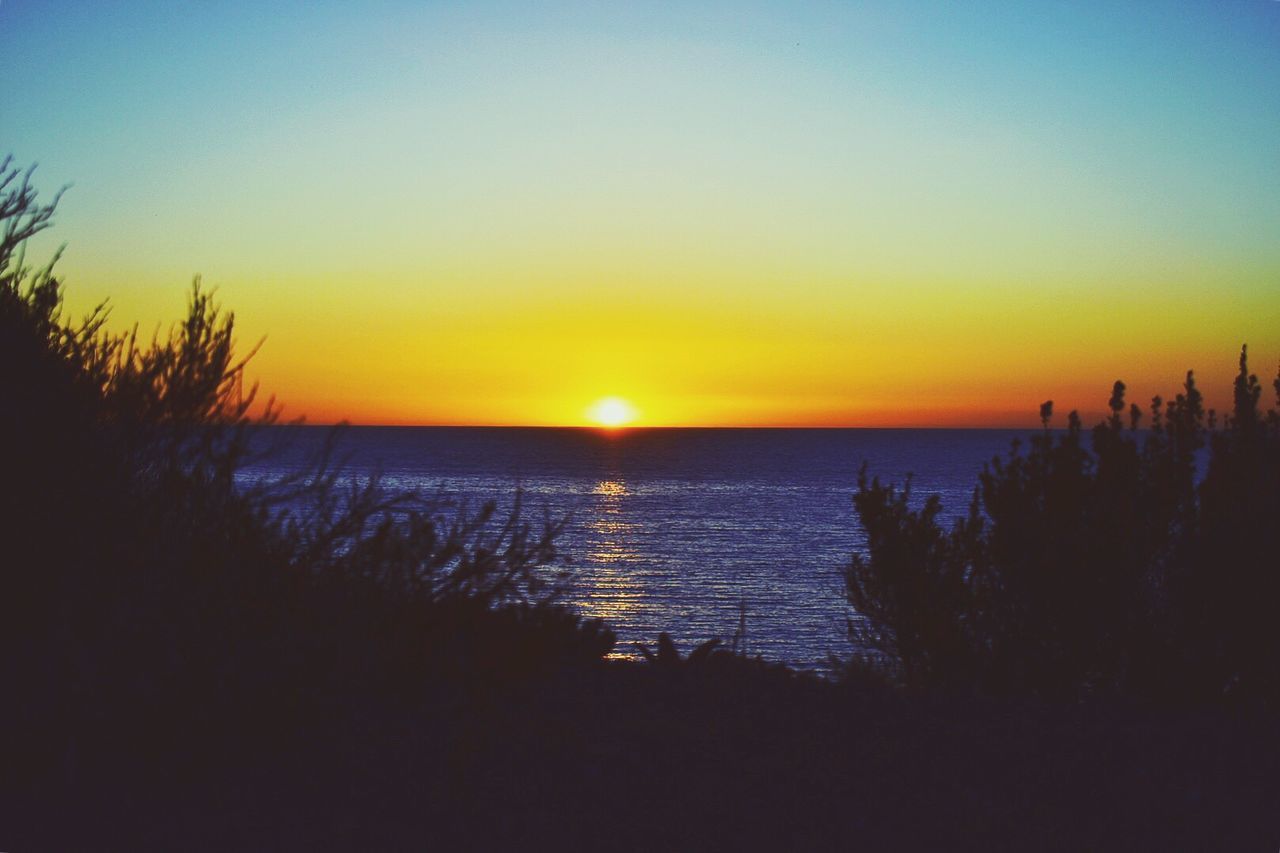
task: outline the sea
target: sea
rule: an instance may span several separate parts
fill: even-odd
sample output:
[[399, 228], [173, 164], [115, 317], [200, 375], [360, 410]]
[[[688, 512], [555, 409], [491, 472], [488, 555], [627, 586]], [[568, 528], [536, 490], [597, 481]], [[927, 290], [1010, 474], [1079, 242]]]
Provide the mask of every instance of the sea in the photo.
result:
[[287, 475], [298, 470], [331, 439], [345, 476], [361, 479], [376, 475], [390, 492], [414, 492], [449, 507], [473, 510], [493, 500], [501, 513], [511, 511], [519, 494], [522, 515], [537, 525], [545, 518], [567, 520], [556, 547], [569, 561], [562, 601], [582, 616], [602, 619], [616, 634], [615, 657], [639, 657], [639, 644], [654, 645], [660, 632], [667, 632], [683, 652], [714, 637], [727, 642], [737, 633], [747, 654], [821, 673], [851, 653], [843, 570], [866, 542], [852, 503], [860, 467], [882, 481], [911, 484], [912, 504], [939, 494], [946, 519], [966, 513], [983, 465], [1029, 437], [1031, 430], [662, 428], [348, 427], [275, 427], [271, 443], [280, 447], [240, 472], [248, 481]]

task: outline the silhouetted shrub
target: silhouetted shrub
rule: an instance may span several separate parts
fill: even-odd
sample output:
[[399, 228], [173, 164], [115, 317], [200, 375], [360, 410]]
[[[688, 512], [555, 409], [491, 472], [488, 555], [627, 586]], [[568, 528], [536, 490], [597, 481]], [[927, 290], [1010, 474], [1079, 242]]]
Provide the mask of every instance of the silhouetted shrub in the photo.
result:
[[109, 332], [105, 305], [78, 322], [66, 319], [53, 261], [35, 272], [23, 263], [24, 241], [49, 226], [58, 200], [40, 205], [29, 178], [7, 159], [0, 166], [0, 388], [5, 414], [0, 419], [0, 674], [6, 695], [22, 701], [3, 703], [7, 770], [18, 778], [50, 773], [70, 778], [97, 753], [141, 759], [221, 750], [226, 739], [266, 743], [367, 696], [425, 697], [442, 684], [464, 687], [600, 659], [613, 645], [613, 635], [597, 622], [584, 622], [555, 605], [562, 572], [554, 544], [562, 523], [548, 521], [537, 530], [522, 517], [519, 498], [505, 518], [492, 503], [472, 512], [409, 494], [387, 495], [376, 479], [353, 483], [326, 454], [304, 473], [258, 484], [236, 479], [245, 461], [260, 450], [278, 413], [270, 402], [255, 414], [255, 388], [244, 387], [244, 360], [235, 357], [234, 316], [222, 312], [196, 280], [183, 322], [143, 346], [136, 332]]
[[1051, 431], [1052, 402], [1041, 406], [1043, 429], [1025, 453], [1016, 442], [1007, 459], [997, 458], [983, 471], [968, 515], [944, 531], [936, 495], [914, 510], [907, 492], [860, 474], [855, 506], [867, 534], [867, 552], [854, 555], [846, 572], [848, 598], [857, 613], [850, 630], [866, 665], [885, 667], [908, 685], [977, 687], [990, 691], [1064, 695], [1103, 690], [1189, 700], [1280, 701], [1280, 655], [1270, 610], [1280, 593], [1280, 570], [1270, 528], [1280, 516], [1280, 417], [1259, 411], [1261, 388], [1242, 349], [1232, 411], [1218, 425], [1215, 413], [1206, 411], [1191, 372], [1173, 401], [1152, 400], [1150, 428], [1142, 428], [1138, 406], [1125, 407], [1124, 383], [1116, 382], [1109, 403], [1112, 414], [1092, 430], [1090, 444], [1074, 411], [1064, 432]]

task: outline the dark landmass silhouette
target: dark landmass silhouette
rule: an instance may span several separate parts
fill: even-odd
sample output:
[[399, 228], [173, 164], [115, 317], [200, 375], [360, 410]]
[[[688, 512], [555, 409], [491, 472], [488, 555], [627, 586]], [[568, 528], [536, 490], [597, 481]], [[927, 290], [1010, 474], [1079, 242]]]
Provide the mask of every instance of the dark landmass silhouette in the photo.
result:
[[196, 282], [184, 321], [148, 341], [107, 330], [105, 306], [79, 321], [66, 319], [54, 264], [32, 271], [20, 253], [27, 239], [50, 225], [57, 201], [40, 205], [28, 172], [0, 165], [0, 578], [0, 848], [18, 850], [526, 848], [706, 849], [1275, 847], [1280, 830], [1280, 738], [1275, 715], [1277, 656], [1266, 625], [1275, 590], [1276, 413], [1258, 413], [1259, 386], [1242, 361], [1235, 408], [1220, 427], [1199, 409], [1193, 381], [1147, 432], [1121, 427], [1122, 388], [1087, 452], [1077, 419], [1061, 437], [1046, 432], [984, 475], [971, 517], [950, 532], [937, 529], [934, 501], [913, 512], [901, 492], [863, 477], [855, 501], [871, 545], [848, 569], [856, 645], [839, 679], [823, 680], [742, 655], [740, 642], [709, 642], [684, 654], [663, 634], [639, 663], [608, 663], [612, 632], [557, 605], [557, 591], [569, 566], [555, 548], [561, 519], [530, 525], [515, 494], [509, 507], [458, 507], [386, 491], [376, 479], [350, 484], [331, 450], [298, 475], [247, 485], [235, 473], [258, 451], [252, 431], [279, 418], [272, 404], [260, 415], [235, 350], [234, 322]]

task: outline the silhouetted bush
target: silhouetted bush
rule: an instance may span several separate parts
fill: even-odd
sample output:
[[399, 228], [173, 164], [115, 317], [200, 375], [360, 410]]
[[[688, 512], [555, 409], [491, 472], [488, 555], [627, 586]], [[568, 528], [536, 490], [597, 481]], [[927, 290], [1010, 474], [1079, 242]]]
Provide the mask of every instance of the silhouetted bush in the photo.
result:
[[1183, 390], [1172, 401], [1152, 400], [1150, 426], [1142, 429], [1140, 408], [1125, 405], [1125, 385], [1116, 381], [1109, 403], [1112, 414], [1086, 436], [1074, 411], [1064, 432], [1051, 431], [1052, 402], [1041, 406], [1043, 429], [1025, 453], [1016, 442], [1007, 459], [996, 459], [983, 471], [968, 514], [944, 531], [936, 495], [914, 510], [908, 492], [861, 473], [854, 504], [867, 534], [867, 553], [854, 555], [846, 572], [848, 599], [857, 613], [850, 630], [865, 665], [885, 668], [907, 684], [1051, 695], [1109, 691], [1166, 699], [1280, 701], [1280, 646], [1274, 633], [1273, 605], [1280, 597], [1280, 572], [1272, 527], [1280, 516], [1280, 419], [1275, 411], [1259, 412], [1261, 389], [1242, 348], [1232, 411], [1218, 424], [1188, 372]]
[[49, 226], [58, 200], [41, 205], [29, 177], [6, 159], [0, 166], [0, 426], [0, 677], [9, 700], [3, 704], [7, 772], [36, 783], [47, 774], [74, 781], [81, 766], [127, 757], [130, 762], [200, 753], [214, 757], [231, 741], [268, 744], [371, 696], [422, 699], [441, 689], [467, 690], [569, 664], [596, 662], [613, 647], [613, 635], [597, 622], [584, 622], [555, 605], [563, 573], [554, 544], [562, 524], [548, 521], [537, 530], [521, 516], [519, 497], [505, 518], [492, 503], [474, 512], [410, 494], [387, 495], [376, 479], [352, 483], [327, 453], [304, 473], [257, 484], [236, 478], [245, 461], [261, 451], [278, 416], [272, 403], [255, 410], [255, 388], [244, 387], [244, 360], [235, 356], [234, 322], [195, 281], [184, 322], [143, 345], [136, 332], [109, 332], [105, 305], [78, 322], [66, 319], [53, 261], [38, 271], [24, 265], [24, 241]]

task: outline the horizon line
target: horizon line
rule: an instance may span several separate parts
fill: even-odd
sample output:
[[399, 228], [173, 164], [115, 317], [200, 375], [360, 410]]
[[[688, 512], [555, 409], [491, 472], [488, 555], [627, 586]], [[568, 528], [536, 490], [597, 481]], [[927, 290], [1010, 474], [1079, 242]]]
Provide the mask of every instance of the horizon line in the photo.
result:
[[267, 426], [295, 426], [324, 428], [349, 427], [387, 429], [508, 429], [575, 430], [614, 434], [641, 431], [674, 430], [863, 430], [871, 431], [908, 430], [932, 430], [967, 431], [988, 430], [1015, 431], [1026, 429], [1042, 429], [1039, 425], [1014, 426], [1002, 425], [902, 425], [762, 424], [727, 424], [633, 425], [611, 427], [589, 424], [528, 424], [494, 423], [379, 423], [344, 421], [310, 421], [302, 420], [280, 421]]

